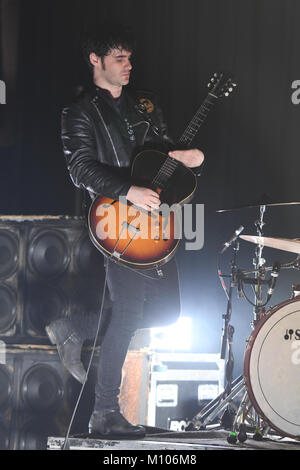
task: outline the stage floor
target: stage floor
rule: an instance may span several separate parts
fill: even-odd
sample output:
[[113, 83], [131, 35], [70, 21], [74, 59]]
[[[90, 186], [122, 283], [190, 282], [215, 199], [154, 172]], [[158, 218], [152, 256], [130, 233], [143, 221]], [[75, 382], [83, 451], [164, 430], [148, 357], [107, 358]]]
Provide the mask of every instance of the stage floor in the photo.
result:
[[[259, 441], [253, 439], [253, 434], [247, 433], [248, 439], [242, 443], [238, 441], [233, 445], [226, 440], [231, 432], [224, 430], [204, 430], [206, 431], [172, 432], [168, 432], [151, 434], [140, 440], [110, 440], [98, 438], [96, 436], [88, 437], [87, 435], [71, 436], [68, 442], [70, 450], [100, 450], [113, 452], [122, 450], [131, 451], [153, 451], [176, 450], [180, 451], [227, 450], [300, 450], [300, 441], [284, 437], [274, 435], [266, 437]], [[64, 443], [64, 437], [49, 437], [47, 446], [48, 450], [60, 450]]]

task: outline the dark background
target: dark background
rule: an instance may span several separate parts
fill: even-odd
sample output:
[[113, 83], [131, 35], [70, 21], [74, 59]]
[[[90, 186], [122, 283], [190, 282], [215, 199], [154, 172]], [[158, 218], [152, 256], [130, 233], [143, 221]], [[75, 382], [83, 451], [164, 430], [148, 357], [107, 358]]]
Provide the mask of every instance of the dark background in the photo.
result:
[[[1, 0], [1, 47], [0, 78], [7, 84], [7, 105], [0, 105], [0, 215], [78, 215], [80, 196], [72, 185], [66, 170], [60, 142], [60, 114], [62, 106], [70, 101], [77, 87], [87, 84], [88, 75], [80, 53], [80, 41], [83, 33], [91, 27], [110, 19], [121, 20], [134, 28], [138, 41], [132, 83], [139, 88], [152, 89], [159, 94], [171, 134], [176, 140], [207, 93], [206, 85], [214, 72], [225, 71], [237, 81], [239, 87], [230, 97], [219, 102], [201, 128], [193, 144], [205, 152], [206, 162], [194, 203], [205, 203], [205, 247], [198, 252], [185, 250], [182, 243], [178, 256], [182, 285], [183, 315], [193, 316], [193, 352], [219, 352], [222, 327], [222, 315], [226, 310], [226, 298], [218, 279], [216, 268], [217, 251], [238, 226], [244, 224], [244, 234], [255, 234], [254, 223], [258, 216], [258, 208], [238, 210], [217, 215], [216, 210], [256, 202], [264, 193], [277, 202], [299, 201], [299, 135], [300, 107], [291, 102], [292, 82], [300, 78], [299, 48], [300, 38], [300, 3], [296, 0], [50, 0]], [[266, 236], [297, 238], [300, 232], [299, 216], [300, 206], [267, 207], [264, 231]], [[235, 376], [241, 371], [246, 340], [251, 330], [252, 308], [245, 300], [238, 299], [235, 291], [232, 320], [234, 328]], [[291, 284], [300, 282], [299, 271], [286, 270], [281, 272], [271, 304], [274, 305], [291, 297]], [[240, 268], [251, 268], [255, 247], [241, 241], [238, 263]], [[296, 255], [265, 248], [264, 253], [268, 266], [277, 260], [284, 262], [292, 260]], [[232, 252], [229, 248], [222, 259], [222, 268], [228, 273]]]

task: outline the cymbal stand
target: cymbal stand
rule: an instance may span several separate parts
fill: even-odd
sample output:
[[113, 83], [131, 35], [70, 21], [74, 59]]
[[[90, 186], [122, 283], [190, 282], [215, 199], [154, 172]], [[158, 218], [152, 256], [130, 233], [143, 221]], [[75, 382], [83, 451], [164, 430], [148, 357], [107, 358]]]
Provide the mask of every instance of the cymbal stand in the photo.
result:
[[[255, 258], [253, 259], [253, 263], [256, 272], [255, 277], [257, 281], [254, 288], [255, 298], [254, 317], [253, 326], [255, 326], [259, 320], [261, 316], [265, 311], [262, 307], [263, 302], [262, 297], [262, 285], [259, 281], [263, 281], [265, 277], [265, 271], [264, 267], [266, 262], [266, 260], [262, 257], [263, 245], [257, 244], [255, 251]], [[265, 204], [264, 205], [259, 206], [259, 219], [255, 221], [254, 225], [256, 226], [257, 233], [258, 237], [263, 237], [263, 228], [265, 224], [264, 220], [264, 216], [266, 208]]]
[[[254, 430], [254, 439], [261, 439], [268, 429], [268, 427], [262, 420], [253, 407], [249, 398], [245, 385], [240, 389], [243, 390], [244, 394], [234, 420], [232, 429], [233, 431], [232, 436], [229, 436], [228, 441], [234, 443], [238, 440], [243, 443], [247, 438], [247, 434], [246, 433], [247, 427]], [[253, 310], [254, 319], [251, 325], [253, 329], [265, 313], [265, 306], [269, 299], [268, 297], [265, 303], [263, 301], [263, 285], [270, 283], [265, 279], [266, 271], [266, 260], [262, 257], [263, 246], [262, 244], [258, 244], [255, 250], [255, 256], [253, 260], [254, 270], [254, 279], [248, 278], [245, 272], [238, 272], [238, 283], [240, 273], [242, 281], [252, 285], [254, 289], [254, 312]], [[258, 237], [263, 237], [264, 217], [266, 206], [264, 205], [260, 205], [259, 210], [259, 217], [254, 224], [255, 225]], [[237, 435], [234, 432], [239, 431]]]
[[[255, 251], [255, 256], [253, 260], [254, 270], [254, 279], [244, 277], [244, 273], [239, 272], [237, 276], [239, 282], [239, 276], [241, 273], [241, 279], [252, 285], [254, 290], [254, 319], [251, 325], [253, 329], [262, 316], [265, 312], [265, 310], [262, 295], [263, 297], [262, 287], [269, 282], [265, 280], [265, 266], [266, 260], [262, 257], [263, 245], [257, 244]], [[261, 422], [260, 417], [258, 416], [251, 403], [243, 380], [241, 390], [243, 392], [243, 396], [236, 414], [232, 427], [233, 435], [228, 437], [228, 441], [234, 443], [237, 439], [235, 432], [239, 430], [238, 439], [242, 442], [247, 439], [246, 428], [246, 423], [251, 427], [258, 430]], [[259, 207], [259, 217], [254, 224], [255, 225], [258, 237], [263, 237], [264, 217], [266, 206], [261, 204]]]

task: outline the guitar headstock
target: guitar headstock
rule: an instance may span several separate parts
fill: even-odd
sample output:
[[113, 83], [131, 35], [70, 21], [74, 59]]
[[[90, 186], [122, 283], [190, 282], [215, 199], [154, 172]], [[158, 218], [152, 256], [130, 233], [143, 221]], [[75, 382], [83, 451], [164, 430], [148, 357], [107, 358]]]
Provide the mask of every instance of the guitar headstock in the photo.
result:
[[225, 96], [229, 96], [233, 91], [237, 84], [233, 82], [231, 78], [227, 78], [227, 80], [224, 79], [224, 73], [220, 72], [222, 73], [215, 73], [208, 84], [209, 92], [213, 95], [218, 98]]

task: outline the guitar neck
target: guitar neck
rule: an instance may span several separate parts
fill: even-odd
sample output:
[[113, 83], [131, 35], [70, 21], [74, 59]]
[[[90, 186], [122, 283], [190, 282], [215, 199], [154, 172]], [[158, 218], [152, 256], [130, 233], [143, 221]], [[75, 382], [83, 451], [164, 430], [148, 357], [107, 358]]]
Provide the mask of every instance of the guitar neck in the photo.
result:
[[[215, 101], [219, 97], [212, 93], [210, 91], [207, 96], [195, 114], [183, 133], [178, 142], [180, 146], [184, 146], [184, 148], [188, 148], [193, 140], [199, 129], [205, 120]], [[152, 182], [153, 185], [160, 185], [160, 187], [164, 187], [167, 183], [167, 182], [174, 172], [178, 165], [178, 161], [170, 157], [167, 157], [159, 172], [155, 177]]]
[[[203, 102], [198, 109], [190, 122], [184, 131], [178, 142], [179, 146], [187, 149], [191, 144], [199, 129], [204, 122], [207, 116], [218, 98], [223, 95], [228, 96], [236, 85], [229, 78], [226, 83], [222, 86], [221, 81], [224, 73], [219, 74], [215, 73], [208, 86], [212, 87]], [[168, 181], [175, 171], [179, 164], [179, 162], [168, 156], [154, 178], [152, 184], [162, 188], [167, 186]]]
[[199, 108], [186, 128], [183, 133], [178, 142], [180, 144], [187, 148], [189, 147], [197, 133], [199, 129], [206, 119], [206, 118], [218, 97], [212, 93], [210, 91], [207, 96]]

